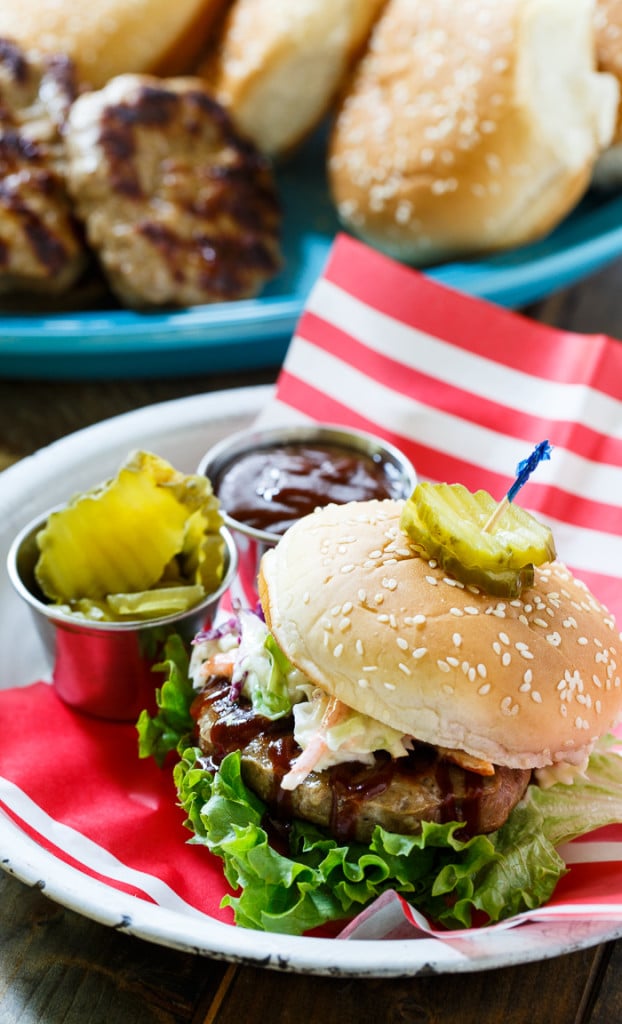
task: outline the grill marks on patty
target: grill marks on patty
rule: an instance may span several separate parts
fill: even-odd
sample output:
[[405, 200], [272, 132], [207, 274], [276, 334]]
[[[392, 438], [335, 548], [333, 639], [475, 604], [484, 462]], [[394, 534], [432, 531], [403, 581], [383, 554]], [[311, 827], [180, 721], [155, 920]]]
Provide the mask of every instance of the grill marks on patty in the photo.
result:
[[63, 133], [68, 112], [76, 94], [76, 88], [73, 64], [68, 58], [27, 53], [9, 40], [0, 39], [0, 292], [31, 290], [54, 294], [64, 291], [74, 284], [87, 262], [86, 251], [66, 188], [64, 176], [65, 167]]
[[464, 769], [441, 756], [434, 747], [416, 743], [413, 752], [406, 758], [393, 761], [386, 755], [377, 755], [373, 765], [349, 762], [310, 775], [292, 791], [282, 790], [280, 783], [300, 751], [293, 737], [293, 719], [289, 717], [272, 721], [254, 713], [249, 702], [242, 698], [237, 703], [230, 698], [230, 681], [215, 676], [195, 701], [192, 713], [196, 719], [199, 745], [205, 755], [208, 766], [215, 769], [230, 750], [240, 750], [244, 782], [265, 802], [276, 817], [287, 819], [293, 816], [302, 818], [327, 829], [340, 840], [369, 841], [376, 824], [400, 834], [417, 834], [423, 820], [436, 822], [465, 821], [464, 835], [491, 832], [501, 826], [526, 789], [531, 771], [497, 767], [493, 776], [482, 776]]
[[148, 76], [125, 75], [113, 80], [103, 90], [83, 95], [73, 106], [68, 126], [69, 186], [92, 247], [96, 250], [113, 290], [128, 306], [187, 305], [253, 297], [280, 268], [280, 209], [270, 164], [253, 145], [238, 134], [224, 109], [209, 94], [198, 79], [186, 78], [163, 80]]

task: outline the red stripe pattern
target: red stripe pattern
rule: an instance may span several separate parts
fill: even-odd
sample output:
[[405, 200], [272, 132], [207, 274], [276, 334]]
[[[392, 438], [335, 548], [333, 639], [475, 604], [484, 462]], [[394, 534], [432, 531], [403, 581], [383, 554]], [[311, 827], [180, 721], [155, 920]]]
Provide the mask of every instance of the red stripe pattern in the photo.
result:
[[520, 502], [549, 521], [555, 530], [559, 554], [622, 622], [622, 343], [602, 335], [586, 336], [558, 330], [449, 289], [344, 235], [337, 237], [322, 279], [318, 280], [299, 323], [277, 385], [277, 406], [261, 419], [265, 425], [275, 415], [335, 423], [367, 430], [395, 443], [411, 458], [421, 479], [461, 482], [472, 489], [484, 488], [500, 499], [513, 481], [516, 465], [544, 437], [554, 448], [551, 463], [543, 464], [521, 493]]

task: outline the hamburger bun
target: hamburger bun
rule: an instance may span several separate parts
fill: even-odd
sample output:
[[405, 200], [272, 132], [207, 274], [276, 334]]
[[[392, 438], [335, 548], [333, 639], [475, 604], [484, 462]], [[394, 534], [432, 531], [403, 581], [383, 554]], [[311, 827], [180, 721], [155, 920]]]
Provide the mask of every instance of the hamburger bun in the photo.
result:
[[236, 0], [227, 15], [216, 45], [199, 68], [222, 104], [228, 108], [239, 128], [264, 151], [274, 156], [290, 150], [312, 131], [330, 107], [354, 58], [359, 52], [385, 0]]
[[353, 708], [428, 744], [464, 751], [475, 758], [521, 770], [559, 764], [582, 765], [595, 741], [615, 725], [622, 710], [620, 638], [611, 615], [562, 564], [555, 562], [536, 569], [535, 584], [519, 599], [500, 599], [459, 583], [426, 559], [399, 528], [402, 501], [385, 500], [327, 506], [298, 521], [262, 559], [258, 589], [267, 624], [284, 653], [313, 683]]
[[69, 0], [21, 0], [0, 5], [0, 36], [13, 39], [24, 47], [48, 53], [62, 53], [72, 57], [82, 80], [95, 88], [102, 86], [111, 78], [123, 72], [149, 72], [165, 75], [186, 72], [189, 65], [198, 58], [211, 27], [223, 7], [225, 0], [175, 0], [174, 4], [165, 0], [91, 0], [87, 3], [74, 3]]
[[590, 0], [510, 0], [502, 4], [489, 0], [456, 4], [451, 0], [389, 0], [373, 29], [367, 50], [356, 66], [338, 108], [329, 147], [329, 184], [342, 224], [373, 245], [398, 258], [425, 263], [454, 256], [519, 246], [547, 234], [576, 204], [588, 186], [597, 156], [613, 137], [620, 89], [614, 76], [595, 71], [593, 8]]
[[[614, 76], [622, 85], [622, 0], [597, 0], [594, 14], [595, 26], [596, 58], [599, 69]], [[594, 172], [594, 183], [599, 186], [618, 186], [622, 180], [622, 104], [619, 104], [615, 129], [610, 147], [599, 157]]]

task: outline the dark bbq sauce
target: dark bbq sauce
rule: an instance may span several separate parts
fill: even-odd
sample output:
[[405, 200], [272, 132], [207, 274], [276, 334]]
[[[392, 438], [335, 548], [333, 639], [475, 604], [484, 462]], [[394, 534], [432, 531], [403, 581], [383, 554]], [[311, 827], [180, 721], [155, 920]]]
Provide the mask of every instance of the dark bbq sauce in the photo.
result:
[[375, 456], [336, 444], [314, 444], [306, 442], [256, 450], [241, 456], [224, 469], [212, 482], [223, 509], [233, 518], [252, 527], [280, 535], [296, 521], [316, 508], [331, 503], [343, 504], [349, 501], [403, 497], [398, 470], [379, 455]]
[[436, 773], [437, 781], [443, 795], [441, 806], [441, 821], [445, 823], [455, 821], [465, 822], [465, 827], [460, 834], [461, 838], [478, 834], [481, 830], [480, 817], [481, 804], [485, 789], [484, 777], [468, 770], [457, 768], [448, 761], [440, 759], [437, 764]]
[[210, 739], [213, 749], [210, 755], [210, 759], [215, 767], [232, 751], [243, 750], [258, 735], [277, 736], [292, 734], [293, 720], [291, 716], [273, 720], [257, 714], [248, 700], [242, 696], [236, 701], [231, 698], [230, 683], [228, 679], [215, 677], [195, 699], [191, 707], [191, 714], [195, 721], [199, 719], [206, 705], [210, 705], [211, 713], [216, 719], [210, 729]]

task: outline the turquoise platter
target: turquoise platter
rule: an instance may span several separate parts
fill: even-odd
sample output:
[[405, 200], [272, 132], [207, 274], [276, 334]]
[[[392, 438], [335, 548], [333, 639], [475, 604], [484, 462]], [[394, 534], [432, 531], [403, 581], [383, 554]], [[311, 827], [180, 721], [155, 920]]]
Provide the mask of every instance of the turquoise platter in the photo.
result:
[[[243, 369], [275, 367], [280, 364], [311, 287], [321, 273], [338, 227], [328, 196], [321, 147], [316, 144], [307, 147], [277, 173], [284, 209], [284, 270], [257, 299], [208, 305], [175, 311], [144, 313], [114, 307], [110, 300], [98, 307], [49, 311], [0, 310], [0, 376], [13, 378], [76, 379], [154, 377], [225, 373]], [[432, 278], [459, 290], [511, 308], [522, 307], [590, 275], [622, 254], [622, 194], [590, 194], [550, 236], [538, 243], [482, 259], [449, 263], [425, 270]]]

